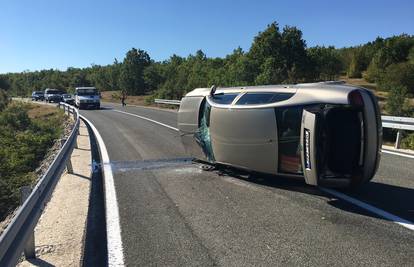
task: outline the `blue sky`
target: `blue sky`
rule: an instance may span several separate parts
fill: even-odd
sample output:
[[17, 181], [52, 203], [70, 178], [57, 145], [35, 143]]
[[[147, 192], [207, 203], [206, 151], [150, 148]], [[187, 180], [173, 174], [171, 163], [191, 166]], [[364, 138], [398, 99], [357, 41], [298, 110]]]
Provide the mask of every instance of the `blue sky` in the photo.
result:
[[201, 48], [209, 57], [222, 57], [230, 53], [239, 46], [248, 51], [255, 35], [273, 21], [277, 21], [281, 27], [285, 25], [296, 26], [303, 31], [303, 36], [309, 46], [320, 45], [333, 45], [337, 47], [356, 45], [373, 40], [378, 36], [386, 37], [402, 33], [414, 34], [414, 1], [381, 1], [348, 0], [344, 1], [293, 0], [287, 1], [221, 1], [217, 0], [203, 1], [169, 1], [153, 0], [147, 1], [73, 0], [69, 1], [59, 0], [0, 0], [0, 73], [56, 68], [64, 70], [68, 67], [85, 67], [94, 64], [106, 65], [113, 62], [114, 58], [122, 60], [126, 52], [133, 47], [146, 50], [156, 61], [167, 59], [173, 54], [185, 56]]

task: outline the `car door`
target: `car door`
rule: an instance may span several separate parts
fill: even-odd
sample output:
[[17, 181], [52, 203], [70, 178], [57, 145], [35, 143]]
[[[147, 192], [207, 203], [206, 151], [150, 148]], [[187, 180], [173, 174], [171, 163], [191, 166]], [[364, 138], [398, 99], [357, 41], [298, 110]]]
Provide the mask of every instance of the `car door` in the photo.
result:
[[216, 162], [227, 164], [260, 172], [277, 174], [277, 159], [278, 155], [277, 144], [277, 128], [274, 108], [239, 108], [234, 105], [216, 105], [212, 104], [210, 119], [210, 131], [212, 148]]

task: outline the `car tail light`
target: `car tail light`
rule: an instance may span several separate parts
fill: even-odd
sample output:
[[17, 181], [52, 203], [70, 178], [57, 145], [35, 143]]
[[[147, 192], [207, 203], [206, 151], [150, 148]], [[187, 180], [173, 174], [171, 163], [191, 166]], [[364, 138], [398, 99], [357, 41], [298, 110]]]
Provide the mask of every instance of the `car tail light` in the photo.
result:
[[363, 98], [359, 90], [355, 90], [351, 92], [350, 92], [348, 96], [348, 100], [351, 105], [356, 107], [360, 107], [364, 106], [364, 103]]

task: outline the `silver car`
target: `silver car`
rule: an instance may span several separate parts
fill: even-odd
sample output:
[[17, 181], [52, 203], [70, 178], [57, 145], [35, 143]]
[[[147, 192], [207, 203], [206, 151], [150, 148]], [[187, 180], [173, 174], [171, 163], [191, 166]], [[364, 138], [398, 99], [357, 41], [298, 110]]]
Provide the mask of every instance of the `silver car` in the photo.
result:
[[190, 92], [182, 99], [178, 115], [178, 125], [181, 135], [182, 142], [187, 152], [195, 158], [214, 164], [221, 164], [256, 172], [295, 177], [304, 177], [306, 184], [336, 187], [355, 187], [370, 181], [378, 169], [382, 139], [382, 130], [380, 113], [376, 98], [369, 90], [344, 84], [339, 82], [325, 82], [308, 84], [221, 88], [199, 88]]

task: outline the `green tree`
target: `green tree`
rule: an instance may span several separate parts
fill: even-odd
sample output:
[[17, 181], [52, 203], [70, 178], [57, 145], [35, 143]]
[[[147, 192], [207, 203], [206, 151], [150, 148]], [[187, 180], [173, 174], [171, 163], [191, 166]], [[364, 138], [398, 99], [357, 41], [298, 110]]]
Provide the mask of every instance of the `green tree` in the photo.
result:
[[310, 65], [308, 69], [310, 73], [309, 75], [310, 79], [315, 80], [324, 80], [322, 81], [331, 80], [335, 80], [338, 76], [343, 68], [342, 62], [339, 54], [333, 46], [327, 47], [323, 47], [318, 46], [307, 49], [307, 51], [310, 61]]
[[378, 84], [380, 88], [387, 90], [391, 90], [396, 87], [404, 87], [408, 93], [414, 93], [414, 65], [406, 62], [401, 63], [392, 64], [386, 68], [382, 78], [380, 79]]
[[408, 63], [413, 64], [414, 64], [414, 45], [410, 50], [408, 56], [407, 55]]
[[287, 80], [284, 82], [292, 83], [296, 83], [299, 81], [305, 81], [306, 73], [309, 63], [307, 54], [306, 49], [306, 43], [302, 37], [302, 33], [299, 29], [295, 27], [285, 26], [281, 35], [282, 39], [282, 54], [285, 60], [284, 61], [285, 68], [287, 72]]
[[257, 84], [275, 84], [283, 82], [287, 77], [287, 71], [285, 63], [285, 58], [283, 57], [282, 38], [278, 24], [275, 22], [270, 24], [265, 31], [261, 32], [255, 37], [252, 45], [249, 51], [248, 56], [251, 60], [256, 77], [255, 82]]
[[347, 76], [350, 78], [361, 78], [362, 76], [362, 71], [366, 68], [365, 64], [364, 55], [362, 51], [363, 50], [359, 48], [355, 50], [354, 51], [352, 55], [349, 67], [347, 71]]
[[386, 105], [386, 109], [389, 114], [395, 116], [404, 116], [408, 115], [410, 108], [407, 101], [407, 89], [403, 86], [396, 86], [391, 88], [388, 97]]
[[148, 91], [155, 91], [155, 90], [160, 88], [161, 84], [165, 81], [165, 76], [163, 66], [162, 64], [153, 62], [153, 63], [144, 70], [144, 81], [147, 86]]
[[5, 90], [1, 89], [0, 90], [0, 112], [4, 110], [8, 104], [9, 103], [9, 99], [7, 94]]
[[121, 68], [120, 79], [120, 84], [123, 90], [126, 90], [127, 93], [133, 95], [140, 95], [144, 94], [147, 88], [144, 79], [144, 69], [151, 64], [150, 56], [143, 50], [138, 50], [134, 48], [128, 51], [124, 60]]

